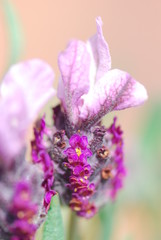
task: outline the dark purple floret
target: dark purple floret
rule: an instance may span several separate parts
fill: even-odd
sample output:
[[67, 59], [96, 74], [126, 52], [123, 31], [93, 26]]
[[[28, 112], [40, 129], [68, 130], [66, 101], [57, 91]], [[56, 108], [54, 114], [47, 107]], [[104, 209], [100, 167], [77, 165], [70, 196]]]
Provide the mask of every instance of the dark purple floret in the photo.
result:
[[112, 134], [112, 142], [115, 146], [115, 157], [114, 162], [115, 160], [116, 167], [115, 171], [116, 171], [115, 175], [112, 181], [113, 187], [112, 191], [111, 192], [111, 197], [114, 199], [118, 190], [122, 187], [122, 180], [125, 175], [126, 175], [126, 171], [124, 166], [123, 145], [123, 141], [122, 137], [123, 133], [119, 126], [117, 128], [116, 125], [116, 118], [114, 118], [114, 121], [110, 128], [109, 127], [108, 132]]
[[33, 203], [32, 200], [32, 190], [30, 184], [26, 181], [21, 181], [23, 182], [18, 182], [15, 187], [15, 190], [12, 201], [11, 206], [8, 213], [11, 219], [13, 219], [10, 224], [9, 229], [9, 230], [13, 236], [18, 237], [16, 238], [20, 240], [23, 239], [27, 240], [32, 239], [35, 233], [37, 228], [36, 224], [33, 224], [33, 221], [38, 212], [38, 208], [37, 204]]
[[54, 181], [54, 165], [52, 161], [50, 156], [46, 150], [46, 148], [44, 140], [45, 135], [49, 134], [48, 133], [46, 126], [45, 119], [45, 115], [41, 120], [37, 122], [37, 126], [34, 128], [34, 132], [35, 138], [31, 143], [32, 149], [32, 154], [33, 162], [36, 163], [40, 163], [43, 169], [44, 173], [44, 177], [42, 182], [42, 186], [44, 187], [46, 193], [44, 199], [44, 207], [46, 208], [46, 212], [48, 210], [52, 196], [54, 196], [56, 193], [52, 188]]
[[49, 208], [51, 200], [51, 198], [57, 193], [53, 190], [48, 190], [45, 195], [44, 200], [44, 204], [46, 211], [47, 212]]
[[37, 227], [33, 224], [31, 224], [24, 220], [18, 220], [16, 221], [10, 226], [10, 230], [13, 235], [11, 238], [11, 240], [34, 240], [33, 235], [35, 234]]
[[12, 204], [10, 210], [10, 214], [11, 214], [16, 217], [16, 216], [20, 216], [20, 219], [26, 219], [27, 221], [35, 215], [37, 214], [38, 209], [37, 205], [32, 203], [31, 198], [32, 194], [32, 190], [30, 185], [29, 183], [25, 181], [20, 181], [22, 182], [18, 182], [15, 187], [14, 195], [12, 200]]
[[[75, 134], [69, 139], [69, 143], [71, 147], [67, 148], [64, 152], [67, 156], [69, 160], [67, 165], [66, 166], [70, 169], [70, 173], [71, 175], [69, 178], [69, 183], [65, 185], [71, 190], [71, 198], [69, 205], [72, 201], [73, 204], [73, 199], [78, 201], [79, 199], [80, 204], [80, 208], [74, 206], [74, 203], [71, 207], [72, 209], [77, 212], [77, 215], [83, 216], [88, 218], [89, 214], [88, 215], [89, 209], [89, 199], [93, 194], [95, 190], [95, 185], [94, 183], [90, 183], [88, 179], [92, 173], [91, 167], [90, 166], [87, 161], [87, 157], [88, 158], [93, 155], [92, 154], [92, 153], [88, 147], [88, 141], [86, 136], [81, 136], [77, 134]], [[77, 163], [75, 166], [73, 162]]]

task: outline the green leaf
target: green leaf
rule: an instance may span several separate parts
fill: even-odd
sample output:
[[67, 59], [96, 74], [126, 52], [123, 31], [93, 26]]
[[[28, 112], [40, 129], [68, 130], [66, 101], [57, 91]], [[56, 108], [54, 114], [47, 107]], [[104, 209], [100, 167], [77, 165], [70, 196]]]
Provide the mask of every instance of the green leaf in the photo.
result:
[[43, 231], [43, 240], [64, 240], [64, 233], [63, 224], [60, 207], [59, 198], [57, 193], [52, 199], [50, 204], [50, 208], [48, 212], [46, 220], [44, 224]]

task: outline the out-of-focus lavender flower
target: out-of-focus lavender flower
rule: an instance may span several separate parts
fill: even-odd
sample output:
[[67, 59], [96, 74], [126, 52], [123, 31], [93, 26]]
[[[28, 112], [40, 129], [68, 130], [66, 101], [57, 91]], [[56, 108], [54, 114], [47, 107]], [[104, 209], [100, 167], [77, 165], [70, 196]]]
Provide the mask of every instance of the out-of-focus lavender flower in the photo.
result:
[[42, 171], [25, 159], [26, 143], [27, 134], [30, 126], [37, 116], [37, 115], [40, 110], [48, 100], [55, 93], [52, 87], [54, 76], [52, 69], [43, 61], [37, 59], [18, 64], [11, 67], [9, 71], [4, 78], [0, 88], [0, 111], [1, 115], [0, 130], [0, 187], [1, 191], [0, 198], [0, 239], [23, 240], [27, 240], [34, 239], [35, 232], [40, 223], [40, 215], [43, 210], [43, 205], [44, 191], [41, 185]]
[[[122, 181], [126, 171], [125, 170], [123, 158], [123, 133], [119, 126], [116, 126], [116, 117], [111, 126], [107, 128], [101, 125], [101, 120], [104, 115], [114, 110], [119, 110], [140, 105], [147, 99], [147, 94], [146, 89], [126, 72], [116, 69], [111, 70], [111, 59], [108, 46], [104, 38], [102, 31], [102, 22], [100, 18], [97, 18], [97, 33], [85, 43], [81, 41], [75, 40], [71, 41], [64, 52], [60, 53], [58, 61], [61, 74], [58, 89], [58, 96], [62, 103], [53, 109], [53, 117], [54, 123], [51, 128], [47, 127], [45, 132], [40, 128], [35, 131], [35, 136], [34, 145], [32, 153], [34, 161], [36, 161], [44, 163], [44, 154], [46, 158], [47, 165], [54, 161], [54, 180], [51, 181], [50, 173], [45, 182], [49, 183], [53, 182], [53, 187], [60, 195], [61, 201], [69, 206], [80, 216], [88, 218], [92, 217], [98, 210], [110, 198], [114, 199], [118, 190], [122, 187]], [[41, 119], [38, 123], [39, 127], [44, 119]]]

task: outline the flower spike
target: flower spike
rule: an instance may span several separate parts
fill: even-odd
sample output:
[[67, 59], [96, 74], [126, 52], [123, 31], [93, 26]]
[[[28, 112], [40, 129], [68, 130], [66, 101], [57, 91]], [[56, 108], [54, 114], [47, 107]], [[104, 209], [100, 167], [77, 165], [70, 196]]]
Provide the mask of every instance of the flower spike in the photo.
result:
[[[74, 40], [70, 42], [65, 51], [61, 52], [58, 59], [59, 68], [61, 73], [58, 89], [58, 94], [61, 104], [53, 108], [53, 126], [48, 128], [45, 132], [45, 138], [42, 138], [43, 128], [37, 133], [36, 129], [32, 149], [33, 160], [36, 162], [46, 163], [44, 170], [50, 167], [50, 174], [45, 174], [44, 180], [46, 191], [45, 203], [47, 208], [54, 190], [59, 193], [60, 197], [62, 203], [68, 205], [78, 216], [88, 218], [93, 217], [98, 211], [107, 201], [115, 199], [119, 190], [123, 185], [123, 180], [126, 174], [124, 162], [124, 153], [123, 149], [124, 145], [123, 136], [123, 132], [120, 127], [116, 125], [116, 117], [110, 127], [102, 126], [101, 120], [103, 116], [112, 111], [119, 110], [140, 105], [147, 99], [147, 92], [143, 85], [138, 82], [128, 73], [118, 69], [111, 70], [111, 58], [108, 45], [104, 38], [102, 30], [102, 22], [100, 17], [96, 18], [97, 29], [97, 33], [85, 43], [78, 40]], [[41, 125], [45, 126], [44, 119], [40, 119]], [[44, 155], [48, 161], [44, 162]], [[52, 179], [52, 171], [54, 175]]]

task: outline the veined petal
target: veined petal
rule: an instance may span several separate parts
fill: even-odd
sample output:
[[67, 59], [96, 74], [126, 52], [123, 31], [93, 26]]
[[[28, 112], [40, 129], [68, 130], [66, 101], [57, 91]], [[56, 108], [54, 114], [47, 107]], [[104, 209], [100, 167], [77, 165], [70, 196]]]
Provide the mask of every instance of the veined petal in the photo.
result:
[[96, 20], [97, 28], [97, 32], [94, 36], [90, 38], [88, 44], [89, 42], [90, 48], [91, 46], [92, 60], [94, 61], [96, 68], [96, 74], [95, 79], [96, 81], [103, 77], [103, 75], [107, 73], [111, 68], [111, 58], [108, 45], [104, 38], [102, 30], [102, 21], [100, 17], [97, 17]]
[[54, 95], [55, 91], [52, 87], [53, 82], [54, 74], [52, 70], [49, 65], [44, 62], [40, 60], [33, 60], [22, 63], [12, 66], [9, 71], [6, 75], [1, 86], [1, 93], [0, 112], [1, 116], [0, 129], [0, 152], [1, 158], [5, 160], [13, 158], [21, 149], [24, 146], [27, 130], [32, 121], [33, 121], [40, 110], [48, 100], [48, 99]]
[[80, 118], [87, 121], [92, 120], [92, 122], [97, 121], [106, 114], [114, 110], [119, 110], [140, 105], [147, 99], [147, 94], [146, 90], [143, 85], [138, 82], [134, 79], [127, 73], [118, 69], [114, 69], [109, 71], [103, 78], [96, 82], [93, 90], [88, 94], [83, 96], [82, 98], [84, 102], [83, 106], [79, 108], [80, 114]]
[[[87, 49], [86, 44], [80, 41], [72, 40], [69, 44], [66, 50], [60, 54], [58, 60], [59, 68], [61, 72], [61, 79], [59, 83], [58, 92], [58, 96], [62, 100], [64, 108], [71, 122], [75, 123], [77, 121], [77, 117], [78, 113], [77, 106], [79, 100], [82, 95], [88, 92], [89, 88], [89, 82], [90, 60], [90, 55]], [[64, 94], [63, 96], [62, 90], [63, 88]]]

